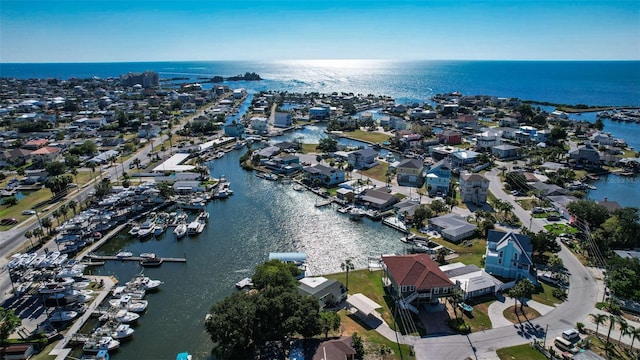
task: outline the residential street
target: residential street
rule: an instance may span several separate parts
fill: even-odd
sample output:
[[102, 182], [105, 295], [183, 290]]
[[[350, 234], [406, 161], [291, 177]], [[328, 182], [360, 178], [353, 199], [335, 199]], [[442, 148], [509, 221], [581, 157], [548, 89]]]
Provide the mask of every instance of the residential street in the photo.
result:
[[[453, 359], [457, 360], [469, 357], [476, 359], [497, 359], [496, 350], [502, 348], [532, 342], [534, 338], [541, 340], [545, 338], [545, 328], [549, 327], [546, 336], [548, 346], [566, 328], [575, 328], [578, 321], [589, 324], [588, 314], [594, 312], [595, 307], [598, 297], [602, 292], [596, 280], [597, 271], [593, 272], [583, 266], [570, 251], [563, 246], [560, 255], [570, 276], [570, 283], [568, 299], [549, 313], [524, 324], [504, 327], [473, 333], [467, 336], [459, 335], [435, 337], [418, 339], [415, 345], [416, 354], [419, 359]], [[512, 196], [505, 193], [502, 189], [502, 185], [498, 176], [498, 170], [494, 169], [484, 175], [490, 180], [490, 191], [499, 199], [509, 201], [514, 207], [514, 212], [523, 224], [530, 224], [530, 215], [515, 202]], [[535, 219], [531, 224], [532, 230], [536, 232], [543, 229], [543, 220]]]

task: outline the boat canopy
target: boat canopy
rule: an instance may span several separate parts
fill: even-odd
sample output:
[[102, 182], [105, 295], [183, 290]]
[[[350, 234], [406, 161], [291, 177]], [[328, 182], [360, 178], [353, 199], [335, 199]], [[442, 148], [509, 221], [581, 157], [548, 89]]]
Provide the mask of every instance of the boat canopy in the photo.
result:
[[306, 262], [307, 257], [306, 253], [298, 252], [271, 252], [269, 255], [269, 260], [272, 260], [277, 259], [284, 262]]

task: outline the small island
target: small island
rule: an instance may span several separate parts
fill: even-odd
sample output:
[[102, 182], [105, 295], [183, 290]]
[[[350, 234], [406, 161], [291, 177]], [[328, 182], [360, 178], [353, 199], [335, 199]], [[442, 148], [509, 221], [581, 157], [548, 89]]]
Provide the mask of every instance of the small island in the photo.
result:
[[218, 83], [226, 81], [258, 81], [263, 80], [260, 76], [260, 75], [254, 72], [246, 72], [244, 75], [240, 74], [233, 76], [225, 78], [221, 76], [215, 76], [211, 78], [211, 82], [216, 83]]

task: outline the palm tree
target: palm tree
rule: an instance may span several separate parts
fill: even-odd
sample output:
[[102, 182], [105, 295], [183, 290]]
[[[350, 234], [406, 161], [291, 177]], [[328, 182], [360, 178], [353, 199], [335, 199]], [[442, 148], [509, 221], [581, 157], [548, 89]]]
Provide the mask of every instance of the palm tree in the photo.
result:
[[618, 319], [618, 317], [614, 315], [609, 315], [609, 319], [610, 325], [607, 336], [606, 341], [608, 344], [609, 342], [611, 332], [615, 326], [616, 323]]
[[51, 214], [55, 219], [56, 217], [57, 225], [58, 226], [60, 225], [60, 221], [61, 213], [59, 209], [55, 209]]
[[636, 328], [632, 327], [634, 326], [629, 326], [628, 328], [629, 334], [632, 338], [631, 349], [633, 349], [633, 345], [636, 338], [640, 337], [640, 327]]
[[599, 325], [604, 324], [608, 318], [607, 315], [603, 314], [589, 314], [593, 321], [596, 325], [596, 329], [595, 333], [597, 337], [598, 334], [598, 331]]
[[454, 311], [455, 318], [458, 319], [457, 310], [458, 304], [460, 304], [464, 299], [463, 300], [463, 295], [461, 290], [457, 288], [456, 288], [451, 292], [450, 299], [451, 303], [453, 307]]
[[47, 217], [42, 219], [41, 222], [42, 227], [46, 228], [47, 229], [47, 233], [50, 234], [51, 229], [53, 225], [51, 219]]
[[75, 217], [75, 215], [76, 215], [78, 203], [74, 200], [70, 200], [67, 204], [67, 205], [73, 212]]
[[348, 292], [349, 288], [349, 273], [350, 271], [355, 269], [355, 267], [351, 260], [352, 259], [345, 259], [341, 264], [341, 269], [344, 271], [346, 271], [346, 289]]
[[618, 318], [618, 323], [620, 331], [620, 333], [618, 343], [620, 343], [623, 335], [627, 335], [629, 325], [628, 324], [626, 320], [621, 317]]
[[24, 235], [28, 240], [29, 238], [29, 240], [31, 244], [31, 248], [33, 248], [33, 241], [32, 243], [31, 238], [35, 235], [33, 235], [32, 231], [26, 231], [24, 234]]
[[67, 220], [67, 214], [69, 210], [66, 204], [64, 204], [60, 206], [59, 209], [61, 216], [64, 217], [65, 221]]
[[139, 158], [135, 158], [133, 161], [133, 164], [135, 164], [138, 174], [139, 183], [141, 182], [140, 173], [140, 166], [141, 162]]

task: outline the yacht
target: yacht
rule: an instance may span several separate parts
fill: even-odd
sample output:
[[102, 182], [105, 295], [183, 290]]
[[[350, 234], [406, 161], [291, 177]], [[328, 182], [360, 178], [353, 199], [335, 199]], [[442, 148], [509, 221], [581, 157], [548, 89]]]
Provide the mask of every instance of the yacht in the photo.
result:
[[181, 223], [177, 225], [173, 232], [178, 239], [179, 239], [183, 237], [187, 234], [187, 224], [185, 223]]
[[153, 290], [157, 289], [163, 282], [159, 280], [153, 280], [146, 276], [140, 274], [136, 276], [131, 280], [125, 284], [129, 287], [137, 288], [141, 288], [146, 291]]
[[155, 236], [159, 236], [163, 234], [165, 230], [166, 229], [164, 225], [156, 224], [154, 228], [153, 235]]
[[140, 227], [139, 225], [135, 225], [128, 231], [129, 235], [134, 236], [138, 236], [138, 233], [140, 229]]
[[94, 332], [95, 335], [102, 336], [109, 336], [114, 339], [119, 340], [130, 338], [134, 333], [136, 331], [127, 324], [109, 323], [97, 328]]
[[192, 222], [187, 225], [187, 231], [188, 235], [195, 235], [199, 234], [204, 230], [205, 224], [202, 223], [196, 220]]
[[64, 322], [71, 321], [77, 317], [78, 313], [75, 311], [65, 311], [61, 310], [59, 311], [55, 311], [50, 314], [48, 318], [49, 322], [53, 323], [58, 322]]
[[113, 351], [119, 348], [120, 342], [114, 339], [110, 336], [103, 336], [97, 339], [91, 339], [83, 344], [83, 352], [88, 353], [97, 353], [104, 350], [109, 351]]
[[128, 251], [121, 251], [116, 254], [116, 257], [121, 259], [124, 258], [132, 257], [133, 255], [133, 253]]
[[365, 213], [365, 211], [361, 209], [356, 207], [352, 207], [349, 211], [349, 216], [351, 220], [359, 221], [360, 220], [364, 217]]
[[155, 228], [155, 223], [151, 221], [145, 221], [145, 222], [141, 224], [138, 230], [137, 234], [140, 239], [143, 239], [148, 237], [154, 234]]
[[162, 258], [157, 257], [153, 256], [155, 257], [150, 257], [142, 258], [140, 261], [140, 265], [144, 267], [156, 267], [160, 266], [163, 262]]
[[113, 320], [117, 321], [117, 322], [126, 324], [131, 323], [137, 321], [140, 317], [141, 316], [137, 314], [126, 310], [127, 309], [122, 309], [117, 311], [113, 317]]
[[120, 309], [124, 309], [131, 312], [137, 313], [144, 312], [148, 305], [148, 301], [139, 299], [132, 299], [130, 295], [124, 295], [118, 299], [109, 300], [109, 305], [116, 308]]

